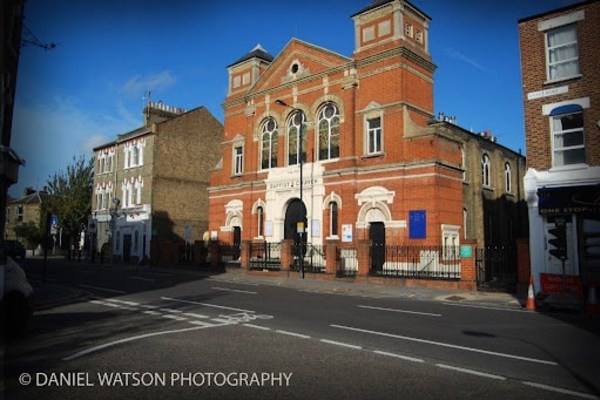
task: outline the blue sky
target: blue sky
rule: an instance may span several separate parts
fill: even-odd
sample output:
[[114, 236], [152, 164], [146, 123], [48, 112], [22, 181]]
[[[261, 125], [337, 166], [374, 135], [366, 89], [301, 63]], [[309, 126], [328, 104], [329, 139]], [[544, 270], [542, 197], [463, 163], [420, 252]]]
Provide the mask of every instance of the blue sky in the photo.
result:
[[[27, 0], [25, 23], [41, 42], [56, 42], [56, 49], [49, 51], [30, 46], [22, 48], [19, 70], [13, 128], [12, 146], [27, 163], [20, 170], [19, 182], [11, 187], [9, 193], [17, 198], [26, 186], [42, 188], [51, 174], [66, 169], [76, 155], [91, 157], [93, 147], [113, 140], [116, 135], [142, 126], [143, 95], [151, 90], [153, 101], [190, 109], [203, 105], [222, 122], [223, 118], [222, 104], [227, 90], [227, 66], [260, 44], [275, 57], [293, 37], [351, 57], [354, 47], [354, 28], [350, 16], [367, 6], [372, 0], [241, 1], [151, 0]], [[434, 96], [435, 112], [456, 116], [460, 126], [477, 131], [492, 130], [502, 145], [525, 152], [517, 19], [573, 4], [578, 0], [536, 0], [474, 1], [412, 0], [413, 4], [433, 18], [430, 28], [430, 50], [436, 66]]]

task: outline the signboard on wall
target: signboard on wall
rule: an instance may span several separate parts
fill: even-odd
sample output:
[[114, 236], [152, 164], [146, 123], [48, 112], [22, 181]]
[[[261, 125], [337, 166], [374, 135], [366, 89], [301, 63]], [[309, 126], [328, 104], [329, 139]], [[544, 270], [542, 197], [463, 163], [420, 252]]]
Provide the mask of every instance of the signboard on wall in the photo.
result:
[[409, 239], [426, 239], [426, 210], [410, 210], [409, 213]]
[[353, 233], [353, 228], [352, 224], [343, 224], [342, 227], [342, 242], [352, 242], [353, 236], [352, 231]]
[[540, 274], [541, 292], [547, 294], [572, 293], [581, 298], [583, 297], [583, 290], [580, 276], [556, 274], [542, 273]]

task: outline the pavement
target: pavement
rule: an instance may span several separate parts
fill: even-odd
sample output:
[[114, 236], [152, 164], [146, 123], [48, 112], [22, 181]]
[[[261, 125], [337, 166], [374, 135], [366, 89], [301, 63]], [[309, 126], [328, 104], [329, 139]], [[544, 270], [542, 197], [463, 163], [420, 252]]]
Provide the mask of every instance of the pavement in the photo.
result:
[[[290, 288], [308, 292], [334, 294], [378, 298], [393, 298], [423, 300], [460, 303], [493, 307], [506, 307], [516, 309], [522, 309], [526, 299], [520, 299], [514, 293], [476, 291], [419, 287], [406, 287], [395, 285], [373, 283], [355, 282], [350, 278], [320, 280], [307, 275], [307, 279], [301, 279], [298, 273], [291, 272], [288, 276], [256, 272], [251, 273], [235, 268], [227, 269], [226, 273], [216, 273], [201, 267], [185, 265], [181, 266], [158, 267], [127, 265], [120, 265], [104, 263], [105, 267], [129, 268], [135, 270], [143, 269], [149, 271], [166, 272], [210, 279], [220, 282], [237, 284], [268, 285]], [[85, 300], [92, 297], [91, 293], [81, 289], [72, 288], [53, 282], [43, 282], [39, 279], [30, 277], [30, 281], [35, 290], [32, 296], [32, 303], [34, 310], [44, 310]], [[99, 262], [93, 263], [84, 261], [80, 262], [54, 259], [53, 262], [62, 262], [69, 264], [86, 265], [90, 267], [99, 266]]]

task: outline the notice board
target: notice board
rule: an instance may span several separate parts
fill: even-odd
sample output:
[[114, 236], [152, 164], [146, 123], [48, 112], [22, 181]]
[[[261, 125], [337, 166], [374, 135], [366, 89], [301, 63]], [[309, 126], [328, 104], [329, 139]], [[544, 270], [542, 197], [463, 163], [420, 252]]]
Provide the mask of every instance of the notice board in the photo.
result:
[[426, 210], [410, 210], [409, 213], [409, 239], [426, 239]]

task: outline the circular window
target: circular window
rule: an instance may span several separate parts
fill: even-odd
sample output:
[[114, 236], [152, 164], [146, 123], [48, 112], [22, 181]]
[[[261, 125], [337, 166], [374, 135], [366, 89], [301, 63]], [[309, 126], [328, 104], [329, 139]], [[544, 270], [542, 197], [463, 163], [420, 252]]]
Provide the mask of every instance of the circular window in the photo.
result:
[[290, 71], [293, 75], [294, 74], [298, 73], [299, 69], [299, 64], [297, 63], [293, 63], [291, 66]]

